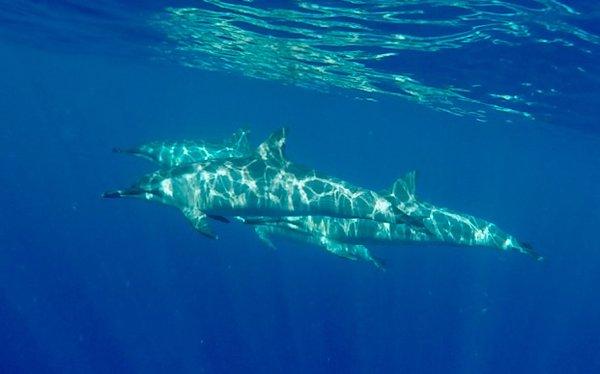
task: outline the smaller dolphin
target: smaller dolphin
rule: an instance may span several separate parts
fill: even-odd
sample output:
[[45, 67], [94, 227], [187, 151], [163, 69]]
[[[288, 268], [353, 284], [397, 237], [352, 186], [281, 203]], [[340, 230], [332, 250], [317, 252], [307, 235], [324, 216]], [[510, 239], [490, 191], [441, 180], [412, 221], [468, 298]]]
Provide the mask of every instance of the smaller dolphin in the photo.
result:
[[113, 152], [130, 154], [142, 157], [157, 163], [164, 167], [172, 167], [191, 163], [208, 161], [217, 159], [238, 158], [249, 156], [252, 152], [249, 146], [248, 139], [248, 135], [249, 131], [245, 129], [240, 129], [233, 134], [230, 138], [220, 142], [195, 141], [161, 142], [154, 142], [148, 143], [132, 148], [114, 148]]

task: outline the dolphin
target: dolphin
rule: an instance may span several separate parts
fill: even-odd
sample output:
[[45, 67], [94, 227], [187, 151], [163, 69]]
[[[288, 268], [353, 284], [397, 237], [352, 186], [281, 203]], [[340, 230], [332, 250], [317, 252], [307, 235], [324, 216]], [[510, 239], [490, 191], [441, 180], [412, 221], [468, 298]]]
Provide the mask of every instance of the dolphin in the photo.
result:
[[401, 222], [403, 214], [385, 197], [374, 191], [358, 187], [344, 181], [321, 174], [314, 170], [292, 163], [284, 157], [285, 129], [280, 129], [259, 146], [252, 157], [219, 159], [161, 169], [142, 178], [128, 189], [104, 192], [103, 197], [108, 198], [134, 197], [178, 207], [200, 233], [212, 238], [216, 237], [209, 225], [209, 218], [225, 220], [227, 216], [291, 216], [322, 215], [341, 218], [360, 218], [391, 223]]
[[[412, 203], [416, 206], [407, 223], [397, 223], [393, 224], [357, 218], [345, 219], [321, 216], [283, 217], [249, 217], [242, 220], [246, 224], [256, 225], [256, 232], [262, 240], [268, 243], [270, 234], [283, 236], [286, 232], [309, 237], [326, 237], [329, 243], [344, 243], [350, 245], [378, 244], [383, 245], [412, 243], [433, 244], [437, 243], [464, 246], [492, 248], [507, 251], [514, 251], [528, 255], [539, 261], [543, 261], [543, 257], [536, 252], [530, 244], [522, 242], [502, 230], [495, 224], [468, 214], [458, 213], [446, 208], [437, 207], [429, 203], [416, 201], [414, 194], [415, 174], [414, 170], [395, 182], [393, 195], [398, 194], [400, 187], [411, 194]], [[321, 241], [321, 246], [325, 248], [325, 242]]]
[[114, 148], [113, 151], [117, 153], [124, 153], [139, 156], [155, 162], [166, 168], [191, 163], [207, 161], [217, 159], [236, 158], [247, 157], [252, 153], [248, 143], [248, 135], [249, 131], [245, 129], [239, 129], [230, 138], [220, 142], [194, 141], [184, 140], [186, 141], [172, 142], [164, 141], [147, 143], [131, 148]]

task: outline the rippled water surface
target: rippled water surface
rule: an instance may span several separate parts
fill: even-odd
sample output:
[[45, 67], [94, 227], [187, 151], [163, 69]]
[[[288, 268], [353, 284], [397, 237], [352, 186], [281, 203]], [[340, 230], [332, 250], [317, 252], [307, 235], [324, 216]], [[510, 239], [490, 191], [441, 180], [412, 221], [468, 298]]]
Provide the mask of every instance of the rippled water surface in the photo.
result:
[[1, 9], [2, 31], [17, 40], [23, 40], [47, 47], [112, 54], [179, 64], [200, 69], [223, 71], [325, 91], [338, 91], [344, 95], [370, 100], [391, 96], [420, 103], [434, 109], [485, 122], [498, 113], [503, 121], [526, 118], [546, 123], [598, 131], [598, 96], [589, 94], [600, 89], [599, 6], [590, 2], [573, 4], [550, 0], [505, 1], [497, 0], [458, 1], [429, 0], [425, 1], [234, 1], [201, 0], [164, 2], [161, 6], [150, 7], [137, 2], [102, 1], [93, 4], [75, 1], [51, 2], [5, 2]]

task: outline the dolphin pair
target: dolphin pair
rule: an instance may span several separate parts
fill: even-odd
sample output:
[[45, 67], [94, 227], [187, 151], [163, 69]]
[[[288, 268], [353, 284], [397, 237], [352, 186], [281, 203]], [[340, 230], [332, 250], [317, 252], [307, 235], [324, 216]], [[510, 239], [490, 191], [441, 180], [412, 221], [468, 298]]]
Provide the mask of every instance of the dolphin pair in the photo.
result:
[[166, 168], [146, 176], [129, 189], [104, 193], [104, 197], [117, 197], [132, 196], [161, 202], [179, 207], [197, 230], [210, 237], [215, 237], [208, 225], [208, 219], [226, 220], [224, 216], [241, 216], [242, 221], [255, 225], [255, 230], [261, 239], [272, 246], [269, 236], [282, 235], [318, 245], [341, 257], [364, 260], [381, 267], [381, 262], [370, 254], [364, 243], [438, 242], [516, 250], [541, 259], [530, 246], [521, 243], [489, 222], [418, 201], [414, 193], [415, 179], [414, 172], [396, 181], [390, 191], [379, 193], [359, 188], [337, 179], [321, 175], [315, 171], [298, 166], [287, 160], [284, 155], [285, 129], [275, 133], [252, 154], [247, 142], [247, 131], [238, 131], [231, 140], [221, 143], [191, 142], [151, 143], [130, 149], [115, 151], [134, 154], [157, 162]]

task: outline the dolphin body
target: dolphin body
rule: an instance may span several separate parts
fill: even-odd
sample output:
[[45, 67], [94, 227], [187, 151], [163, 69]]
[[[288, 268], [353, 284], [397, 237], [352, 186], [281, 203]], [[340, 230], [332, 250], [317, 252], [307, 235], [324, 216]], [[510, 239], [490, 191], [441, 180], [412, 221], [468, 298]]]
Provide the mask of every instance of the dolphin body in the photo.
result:
[[[538, 260], [543, 260], [529, 245], [502, 231], [496, 225], [473, 216], [455, 212], [423, 202], [417, 201], [415, 194], [415, 172], [411, 172], [404, 177], [396, 181], [392, 189], [383, 194], [409, 212], [405, 219], [414, 224], [378, 222], [368, 219], [319, 216], [258, 217], [240, 218], [242, 222], [254, 225], [256, 232], [263, 242], [274, 248], [270, 236], [283, 236], [319, 246], [335, 255], [352, 260], [364, 260], [382, 268], [382, 261], [372, 256], [364, 244], [442, 243], [447, 244], [495, 248], [503, 250], [512, 250], [529, 255]], [[152, 149], [154, 153], [145, 157], [167, 166], [177, 166], [189, 162], [194, 162], [220, 158], [223, 154], [220, 149], [213, 147], [211, 152], [207, 151], [205, 142], [187, 142], [185, 147], [174, 147], [169, 143], [153, 143], [153, 147], [143, 146], [139, 149]], [[229, 155], [243, 157], [249, 155], [242, 150], [248, 150], [246, 135], [247, 131], [239, 130], [233, 138], [243, 139], [244, 147], [237, 147], [242, 152]]]
[[392, 223], [401, 222], [403, 214], [385, 197], [373, 191], [355, 186], [341, 180], [320, 174], [313, 170], [292, 163], [284, 158], [285, 128], [274, 133], [259, 147], [252, 157], [221, 159], [187, 164], [159, 170], [144, 177], [128, 189], [105, 192], [102, 197], [109, 198], [134, 197], [178, 207], [200, 233], [210, 237], [216, 238], [209, 225], [209, 219], [226, 220], [225, 216], [294, 216], [321, 215], [342, 218], [359, 218]]
[[113, 151], [117, 153], [124, 153], [139, 156], [155, 162], [166, 168], [178, 166], [185, 164], [200, 162], [204, 162], [217, 159], [238, 158], [247, 157], [252, 154], [248, 142], [248, 131], [244, 129], [240, 129], [233, 134], [230, 138], [220, 142], [195, 141], [165, 142], [154, 142], [148, 143], [132, 148], [114, 148]]
[[399, 223], [393, 224], [362, 219], [343, 219], [320, 216], [290, 217], [252, 217], [244, 219], [243, 222], [257, 226], [258, 235], [264, 241], [268, 241], [270, 235], [283, 235], [287, 232], [308, 236], [323, 237], [335, 242], [353, 245], [378, 244], [434, 243], [493, 248], [508, 251], [516, 251], [530, 256], [539, 261], [544, 260], [529, 244], [521, 242], [492, 223], [473, 216], [456, 212], [417, 200], [414, 193], [416, 172], [412, 171], [396, 181], [389, 197], [409, 212], [409, 223]]

